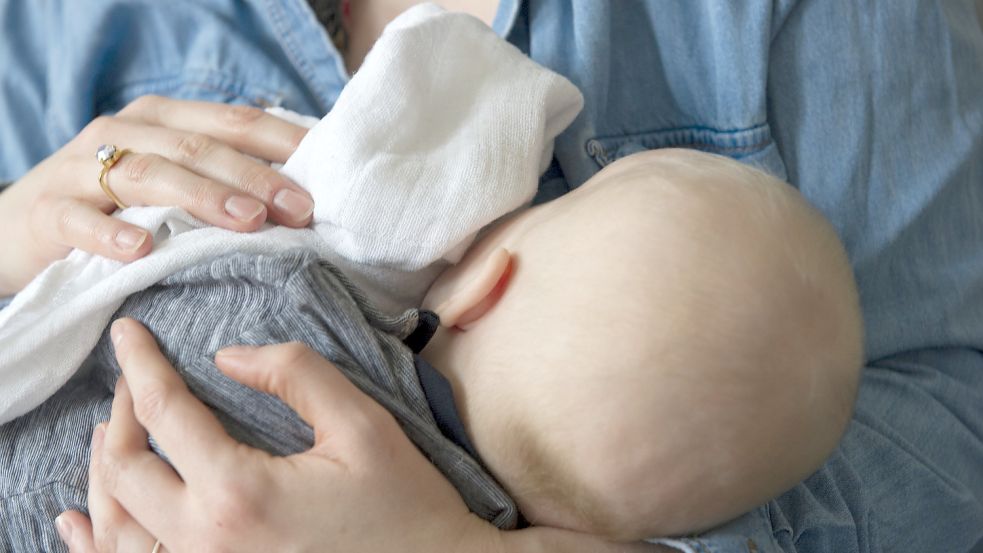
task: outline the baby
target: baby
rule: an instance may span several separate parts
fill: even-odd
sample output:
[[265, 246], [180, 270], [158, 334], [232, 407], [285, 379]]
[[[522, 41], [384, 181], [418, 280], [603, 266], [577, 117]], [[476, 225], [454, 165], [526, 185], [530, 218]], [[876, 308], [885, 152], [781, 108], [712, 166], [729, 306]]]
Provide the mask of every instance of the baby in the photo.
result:
[[439, 276], [423, 303], [440, 314], [443, 325], [422, 355], [449, 378], [465, 425], [483, 461], [512, 495], [531, 523], [575, 529], [622, 540], [692, 533], [719, 524], [783, 492], [819, 467], [838, 441], [851, 415], [862, 356], [862, 325], [857, 294], [848, 260], [831, 226], [787, 184], [726, 158], [684, 150], [662, 150], [630, 156], [604, 169], [580, 189], [502, 222], [472, 247], [460, 263]]
[[[301, 339], [330, 359], [352, 380], [390, 410], [417, 445], [445, 472], [475, 511], [507, 528], [515, 519], [483, 506], [500, 500], [494, 491], [477, 492], [483, 467], [503, 486], [532, 524], [566, 528], [624, 541], [697, 532], [725, 521], [784, 491], [816, 469], [834, 448], [851, 414], [861, 360], [861, 321], [855, 284], [843, 249], [830, 225], [788, 185], [729, 159], [687, 150], [662, 150], [633, 155], [608, 166], [583, 186], [556, 200], [520, 212], [491, 226], [430, 288], [422, 305], [439, 315], [440, 325], [418, 359], [399, 340], [421, 343], [420, 326], [374, 314], [354, 286], [336, 286], [340, 273], [322, 262], [277, 264], [277, 257], [232, 256], [169, 279], [127, 301], [119, 313], [144, 321], [159, 338], [163, 350], [236, 437], [281, 455], [303, 450], [313, 442], [310, 430], [283, 403], [225, 379], [210, 360], [216, 350], [231, 343], [261, 344]], [[0, 450], [12, 452], [4, 485], [20, 485], [22, 469], [35, 478], [85, 474], [86, 440], [72, 437], [107, 416], [111, 387], [101, 381], [106, 371], [81, 375], [40, 408], [0, 428]], [[84, 506], [84, 479], [77, 488], [28, 485], [4, 504], [18, 503], [12, 524], [39, 527], [27, 519], [37, 501], [53, 513]], [[420, 364], [428, 364], [446, 378], [454, 395], [451, 409], [437, 409]], [[445, 437], [426, 428], [431, 409], [442, 431], [458, 416], [466, 436], [453, 439], [460, 447], [436, 444]], [[97, 366], [114, 367], [108, 336], [96, 350]], [[32, 451], [49, 451], [51, 457], [25, 465], [16, 459]], [[226, 268], [245, 265], [261, 268], [251, 274], [230, 274]], [[5, 543], [8, 551], [31, 550]]]
[[[375, 264], [352, 285], [334, 266], [309, 255], [239, 255], [200, 263], [130, 298], [118, 313], [142, 319], [158, 337], [164, 352], [237, 437], [281, 455], [310, 446], [310, 430], [282, 403], [224, 380], [210, 360], [215, 350], [231, 343], [269, 343], [302, 339], [334, 362], [353, 381], [392, 412], [407, 433], [460, 490], [470, 508], [503, 527], [515, 526], [515, 512], [485, 469], [510, 493], [531, 523], [577, 529], [620, 540], [693, 532], [723, 521], [781, 492], [815, 469], [834, 446], [850, 415], [860, 360], [860, 315], [849, 265], [832, 229], [786, 184], [730, 160], [685, 150], [633, 155], [606, 168], [586, 184], [558, 200], [516, 213], [486, 228], [455, 265], [439, 273], [427, 268], [422, 306], [438, 314], [441, 325], [419, 359], [401, 341], [419, 348], [429, 339], [427, 317], [414, 309], [400, 316], [376, 312], [359, 287], [379, 274]], [[84, 504], [86, 449], [68, 438], [108, 415], [108, 393], [117, 373], [108, 339], [103, 338], [92, 359], [100, 361], [36, 410], [0, 429], [0, 454], [24, 455], [34, 443], [65, 443], [45, 464], [49, 473], [68, 474], [58, 485], [38, 481], [38, 462], [9, 463], [4, 495], [40, 519]], [[543, 124], [540, 105], [529, 103], [529, 117], [540, 117], [531, 164], [542, 171], [543, 146], [573, 118], [565, 107], [564, 123]], [[434, 399], [433, 368], [450, 382], [455, 408], [439, 410]], [[468, 142], [459, 125], [445, 127], [447, 143]], [[369, 297], [406, 298], [379, 284]], [[453, 107], [470, 122], [467, 100]], [[390, 150], [372, 161], [403, 159]], [[345, 204], [320, 202], [320, 209], [337, 210]], [[353, 245], [350, 235], [340, 235], [339, 248]], [[504, 195], [494, 188], [483, 193], [491, 200]], [[387, 271], [387, 282], [399, 281], [400, 272]], [[365, 134], [334, 134], [351, 141]], [[370, 196], [384, 210], [385, 196]], [[463, 435], [449, 436], [463, 422]], [[371, 75], [371, 59], [361, 75]]]
[[[335, 268], [303, 258], [232, 256], [171, 278], [129, 299], [118, 314], [144, 321], [194, 392], [212, 407], [236, 438], [279, 455], [310, 448], [309, 430], [284, 404], [225, 379], [211, 361], [215, 350], [232, 343], [263, 344], [299, 339], [318, 351], [392, 413], [415, 444], [445, 473], [474, 512], [508, 529], [515, 522], [495, 487], [500, 483], [530, 523], [572, 529], [623, 541], [697, 532], [725, 521], [781, 493], [817, 469], [836, 444], [850, 417], [861, 361], [861, 322], [856, 289], [845, 253], [830, 225], [788, 185], [730, 159], [687, 150], [662, 150], [633, 155], [608, 166], [581, 187], [553, 201], [517, 213], [489, 227], [456, 264], [442, 272], [424, 296], [423, 307], [437, 314], [440, 324], [418, 359], [409, 350], [424, 345], [432, 329], [415, 321], [408, 327], [379, 315], [354, 286], [338, 286]], [[108, 336], [97, 349], [100, 366], [115, 366]], [[449, 384], [448, 398], [431, 381], [444, 377]], [[480, 473], [485, 469], [495, 478], [490, 484]]]

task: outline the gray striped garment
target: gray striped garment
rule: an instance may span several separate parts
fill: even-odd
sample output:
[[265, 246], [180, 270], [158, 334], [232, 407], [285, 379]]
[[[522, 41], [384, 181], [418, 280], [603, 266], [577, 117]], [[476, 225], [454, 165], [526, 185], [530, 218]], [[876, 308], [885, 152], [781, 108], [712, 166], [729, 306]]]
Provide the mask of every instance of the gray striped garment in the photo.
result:
[[[214, 352], [229, 344], [265, 345], [295, 340], [304, 342], [333, 362], [354, 383], [391, 412], [407, 434], [458, 490], [472, 511], [502, 528], [514, 528], [519, 514], [513, 501], [476, 460], [440, 432], [419, 382], [412, 352], [402, 342], [417, 326], [419, 314], [415, 309], [393, 318], [376, 311], [336, 268], [305, 251], [266, 256], [232, 255], [181, 272], [128, 299], [113, 318], [127, 316], [142, 321], [157, 338], [164, 354], [179, 370], [193, 392], [214, 410], [232, 436], [246, 443], [280, 455], [306, 450], [313, 442], [312, 429], [279, 399], [245, 387], [222, 375], [213, 363]], [[107, 331], [81, 370], [62, 390], [32, 412], [0, 427], [0, 552], [67, 551], [54, 531], [53, 518], [66, 509], [85, 509], [89, 439], [93, 426], [109, 416], [113, 388], [119, 373]]]

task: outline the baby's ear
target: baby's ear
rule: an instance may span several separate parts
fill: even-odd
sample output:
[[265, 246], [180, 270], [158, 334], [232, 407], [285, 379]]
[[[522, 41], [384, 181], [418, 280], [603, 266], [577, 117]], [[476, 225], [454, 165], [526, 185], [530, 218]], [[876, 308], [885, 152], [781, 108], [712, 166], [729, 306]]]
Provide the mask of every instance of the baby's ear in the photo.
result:
[[465, 329], [477, 321], [491, 309], [503, 294], [508, 285], [512, 270], [512, 254], [504, 248], [497, 248], [489, 253], [476, 257], [466, 256], [459, 264], [449, 268], [437, 279], [428, 292], [423, 302], [423, 307], [437, 313], [443, 326]]

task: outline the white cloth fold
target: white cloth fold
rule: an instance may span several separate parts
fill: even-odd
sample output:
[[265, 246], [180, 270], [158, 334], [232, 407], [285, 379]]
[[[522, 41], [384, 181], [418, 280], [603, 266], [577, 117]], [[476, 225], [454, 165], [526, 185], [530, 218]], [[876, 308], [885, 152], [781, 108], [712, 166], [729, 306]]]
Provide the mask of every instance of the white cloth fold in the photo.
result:
[[[205, 225], [178, 207], [137, 207], [124, 210], [116, 216], [149, 230], [154, 235], [155, 250], [145, 258], [127, 265], [76, 250], [41, 273], [0, 314], [0, 422], [9, 421], [37, 406], [64, 384], [83, 362], [124, 298], [178, 271], [232, 252], [269, 253], [304, 247], [337, 264], [382, 310], [395, 311], [418, 306], [431, 282], [449, 262], [457, 261], [482, 227], [532, 200], [540, 175], [552, 157], [553, 138], [574, 120], [584, 100], [568, 80], [535, 64], [476, 19], [426, 4], [408, 10], [388, 26], [329, 114], [317, 123], [281, 170], [310, 192], [315, 201], [314, 220], [310, 228], [298, 229], [267, 225], [255, 233], [238, 233]], [[290, 114], [296, 122], [317, 122]]]

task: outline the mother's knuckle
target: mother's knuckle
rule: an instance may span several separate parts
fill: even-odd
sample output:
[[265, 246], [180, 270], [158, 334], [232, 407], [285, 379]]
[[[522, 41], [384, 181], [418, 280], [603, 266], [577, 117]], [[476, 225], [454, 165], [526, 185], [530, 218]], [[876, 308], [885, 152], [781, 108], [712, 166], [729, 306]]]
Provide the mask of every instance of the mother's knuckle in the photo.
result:
[[100, 459], [96, 468], [100, 485], [103, 491], [111, 495], [117, 490], [119, 476], [125, 467], [120, 459], [125, 452], [121, 451], [119, 446], [111, 444], [105, 444], [105, 454], [100, 456]]
[[73, 231], [75, 216], [67, 201], [55, 203], [47, 199], [46, 203], [49, 208], [46, 214], [50, 214], [53, 218], [53, 229], [57, 237], [63, 241], [75, 234]]
[[102, 553], [114, 553], [118, 551], [118, 536], [116, 528], [117, 524], [106, 521], [99, 530], [94, 528], [94, 533], [93, 540], [96, 550]]
[[272, 180], [269, 175], [270, 171], [267, 167], [257, 164], [244, 171], [240, 177], [240, 187], [254, 195], [266, 201], [270, 201], [274, 193], [274, 188]]
[[111, 218], [105, 218], [90, 228], [89, 232], [93, 240], [102, 244], [112, 244], [118, 231], [116, 225], [116, 220]]
[[242, 133], [248, 132], [256, 121], [264, 115], [263, 111], [255, 107], [244, 105], [229, 105], [224, 108], [223, 113], [223, 123], [227, 125], [233, 132]]
[[147, 94], [138, 97], [129, 103], [120, 113], [139, 112], [146, 112], [156, 109], [160, 104], [162, 100], [161, 96], [151, 94]]
[[199, 179], [184, 187], [184, 193], [189, 206], [193, 206], [201, 210], [209, 210], [218, 211], [222, 209], [223, 199], [223, 195], [220, 188], [216, 187], [213, 181], [203, 179]]
[[216, 144], [215, 140], [205, 134], [197, 133], [189, 133], [181, 136], [178, 140], [175, 148], [181, 162], [188, 165], [193, 166], [197, 165], [200, 161], [214, 151]]
[[218, 483], [211, 499], [212, 504], [210, 510], [214, 519], [215, 526], [227, 531], [234, 531], [240, 528], [248, 528], [261, 520], [263, 499], [259, 486], [246, 479], [230, 477]]
[[281, 385], [291, 380], [302, 368], [310, 363], [314, 359], [315, 353], [307, 346], [300, 342], [291, 342], [279, 346], [275, 353], [275, 361], [268, 366], [269, 375], [272, 382], [277, 385]]
[[278, 355], [281, 365], [292, 366], [308, 362], [312, 359], [315, 353], [307, 344], [297, 341], [293, 341], [280, 345], [278, 351]]
[[89, 122], [82, 130], [79, 134], [79, 137], [84, 140], [93, 143], [106, 140], [110, 128], [114, 122], [111, 116], [102, 115], [97, 117]]
[[157, 154], [139, 154], [127, 156], [123, 160], [126, 176], [128, 180], [134, 183], [147, 183], [159, 169], [159, 167], [163, 160]]
[[270, 380], [273, 384], [278, 385], [286, 382], [290, 380], [291, 376], [295, 371], [297, 357], [293, 356], [283, 356], [276, 362], [269, 365], [266, 370]]
[[134, 398], [134, 413], [137, 419], [145, 424], [151, 424], [161, 418], [168, 407], [172, 397], [171, 391], [168, 386], [162, 383], [153, 383], [144, 386], [140, 392], [139, 396]]
[[60, 195], [58, 191], [48, 190], [41, 190], [27, 209], [27, 214], [29, 225], [32, 231], [37, 232], [42, 232], [48, 230], [52, 219], [61, 216], [61, 212], [64, 208], [63, 204], [68, 203], [64, 197]]

